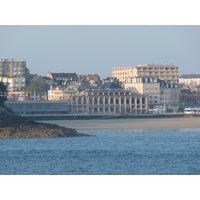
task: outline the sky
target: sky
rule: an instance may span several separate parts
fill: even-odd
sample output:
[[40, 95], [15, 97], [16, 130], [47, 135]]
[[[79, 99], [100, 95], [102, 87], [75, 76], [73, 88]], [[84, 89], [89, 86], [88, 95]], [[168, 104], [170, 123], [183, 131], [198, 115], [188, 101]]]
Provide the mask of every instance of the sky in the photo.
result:
[[0, 25], [0, 59], [13, 59], [18, 60], [25, 59], [28, 68], [32, 74], [36, 74], [46, 76], [48, 72], [58, 72], [84, 74], [98, 74], [102, 79], [112, 75], [112, 68], [119, 67], [125, 67], [136, 66], [140, 64], [174, 64], [180, 68], [180, 75], [185, 74], [200, 74], [200, 26], [186, 25]]

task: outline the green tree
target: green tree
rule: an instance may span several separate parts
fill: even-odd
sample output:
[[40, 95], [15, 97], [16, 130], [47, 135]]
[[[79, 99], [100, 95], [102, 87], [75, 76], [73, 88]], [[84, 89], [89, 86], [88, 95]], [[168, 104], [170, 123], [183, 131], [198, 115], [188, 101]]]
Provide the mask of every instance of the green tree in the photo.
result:
[[4, 101], [8, 100], [7, 99], [6, 94], [7, 87], [1, 82], [0, 83], [0, 106], [3, 106], [4, 105]]

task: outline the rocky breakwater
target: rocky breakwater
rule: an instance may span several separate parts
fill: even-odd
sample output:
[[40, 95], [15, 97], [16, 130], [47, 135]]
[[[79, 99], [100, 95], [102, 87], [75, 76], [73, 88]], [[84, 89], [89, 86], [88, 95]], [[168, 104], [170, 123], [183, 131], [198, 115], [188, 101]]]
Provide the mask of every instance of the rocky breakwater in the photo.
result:
[[93, 135], [80, 133], [75, 130], [75, 129], [63, 127], [59, 126], [55, 124], [50, 124], [31, 121], [19, 116], [12, 111], [6, 107], [1, 106], [0, 109], [0, 138], [44, 138], [63, 137], [67, 137], [88, 136], [95, 136]]

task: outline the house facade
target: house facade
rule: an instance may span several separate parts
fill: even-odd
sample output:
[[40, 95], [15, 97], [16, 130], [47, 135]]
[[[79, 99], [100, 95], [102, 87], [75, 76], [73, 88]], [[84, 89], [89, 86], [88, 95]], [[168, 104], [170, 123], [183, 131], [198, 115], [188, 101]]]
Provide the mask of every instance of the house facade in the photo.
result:
[[139, 94], [147, 95], [148, 97], [148, 105], [150, 109], [152, 109], [157, 107], [161, 107], [164, 109], [162, 110], [171, 109], [174, 111], [177, 111], [180, 105], [180, 91], [179, 84], [172, 83], [168, 83], [155, 77], [151, 77], [145, 76], [143, 77], [132, 77], [126, 78], [125, 83], [123, 84], [125, 89], [130, 90], [134, 93]]
[[125, 89], [127, 90], [131, 90], [133, 93], [147, 95], [148, 97], [148, 102], [149, 108], [153, 108], [155, 105], [159, 105], [160, 103], [160, 86], [159, 79], [154, 77], [135, 77], [129, 78], [131, 77], [127, 78], [126, 79], [124, 84], [123, 84]]
[[53, 80], [55, 84], [56, 85], [65, 87], [69, 85], [73, 85], [77, 83], [76, 82], [79, 80], [77, 74], [75, 73], [54, 73], [48, 72], [47, 77], [53, 79]]

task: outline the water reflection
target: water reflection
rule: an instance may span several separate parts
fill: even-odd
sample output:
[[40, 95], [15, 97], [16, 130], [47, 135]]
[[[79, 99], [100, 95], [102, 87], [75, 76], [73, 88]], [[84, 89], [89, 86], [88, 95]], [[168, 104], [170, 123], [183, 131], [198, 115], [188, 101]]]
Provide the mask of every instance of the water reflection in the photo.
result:
[[[107, 132], [105, 133], [117, 132], [117, 133], [121, 132], [125, 133], [124, 132], [134, 133], [143, 132], [176, 132], [183, 131], [182, 129], [178, 128], [129, 128], [127, 129], [78, 129], [76, 130], [80, 132], [95, 133], [103, 133]], [[191, 131], [191, 129], [186, 130], [189, 131]], [[199, 128], [198, 131], [200, 130]]]

